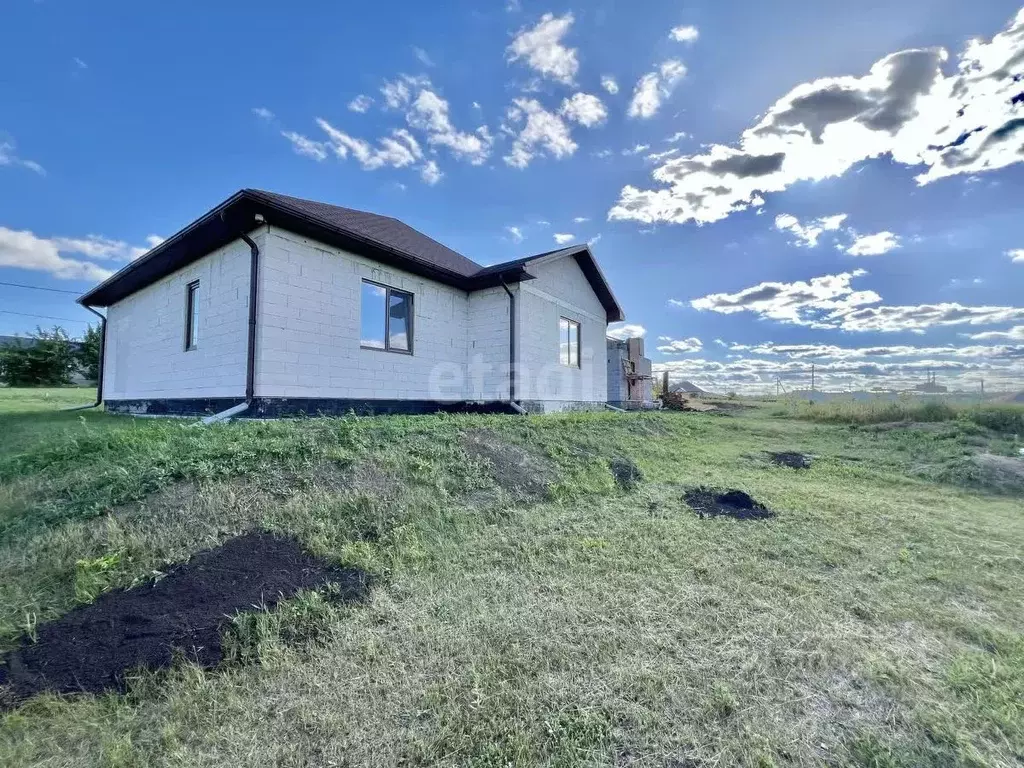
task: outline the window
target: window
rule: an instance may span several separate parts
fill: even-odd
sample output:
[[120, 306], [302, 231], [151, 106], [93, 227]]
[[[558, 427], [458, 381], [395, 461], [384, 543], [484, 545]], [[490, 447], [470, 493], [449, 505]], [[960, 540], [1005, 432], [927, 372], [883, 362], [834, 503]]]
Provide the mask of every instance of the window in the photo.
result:
[[196, 349], [198, 338], [199, 306], [199, 280], [188, 284], [186, 288], [185, 340], [185, 351]]
[[562, 365], [579, 368], [580, 364], [580, 323], [565, 318], [560, 318], [559, 323], [560, 353], [560, 361]]
[[412, 354], [412, 346], [413, 298], [412, 294], [365, 280], [362, 283], [360, 345], [365, 348]]

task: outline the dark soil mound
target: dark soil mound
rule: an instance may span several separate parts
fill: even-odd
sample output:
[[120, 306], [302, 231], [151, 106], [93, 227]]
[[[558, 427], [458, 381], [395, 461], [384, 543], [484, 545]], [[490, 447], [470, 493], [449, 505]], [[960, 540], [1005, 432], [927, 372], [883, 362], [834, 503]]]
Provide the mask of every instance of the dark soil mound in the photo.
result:
[[634, 490], [643, 480], [643, 474], [639, 467], [630, 459], [626, 458], [615, 458], [609, 461], [609, 468], [615, 479], [619, 487], [625, 490]]
[[772, 463], [794, 469], [809, 469], [813, 462], [812, 458], [803, 454], [795, 452], [777, 452], [768, 454]]
[[[363, 571], [338, 567], [305, 552], [296, 540], [276, 538], [266, 533], [252, 533], [229, 540], [218, 548], [201, 552], [154, 582], [101, 595], [94, 603], [73, 610], [61, 618], [38, 627], [36, 643], [26, 639], [0, 663], [0, 706], [13, 703], [45, 690], [61, 693], [98, 692], [107, 689], [124, 690], [126, 672], [139, 667], [154, 669], [170, 666], [176, 655], [210, 668], [222, 661], [221, 632], [234, 613], [274, 604], [300, 590], [337, 583], [339, 600], [354, 601], [366, 598], [370, 579]], [[1, 686], [9, 686], [6, 697]]]
[[684, 500], [700, 517], [705, 518], [715, 516], [727, 516], [742, 520], [755, 519], [766, 519], [775, 517], [776, 513], [753, 499], [745, 492], [738, 490], [727, 490], [699, 487], [687, 491], [684, 495]]

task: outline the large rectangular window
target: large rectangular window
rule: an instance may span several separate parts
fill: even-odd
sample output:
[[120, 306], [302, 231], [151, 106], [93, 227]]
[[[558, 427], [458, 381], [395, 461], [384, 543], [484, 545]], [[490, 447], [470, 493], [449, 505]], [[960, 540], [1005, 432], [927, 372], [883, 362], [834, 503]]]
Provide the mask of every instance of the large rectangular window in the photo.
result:
[[563, 317], [559, 321], [560, 347], [560, 361], [562, 365], [579, 368], [580, 364], [580, 323]]
[[361, 295], [361, 318], [360, 343], [362, 347], [404, 353], [412, 354], [413, 314], [413, 295], [363, 279]]
[[196, 349], [198, 340], [199, 308], [199, 292], [200, 284], [198, 280], [188, 284], [186, 288], [185, 327], [185, 351]]

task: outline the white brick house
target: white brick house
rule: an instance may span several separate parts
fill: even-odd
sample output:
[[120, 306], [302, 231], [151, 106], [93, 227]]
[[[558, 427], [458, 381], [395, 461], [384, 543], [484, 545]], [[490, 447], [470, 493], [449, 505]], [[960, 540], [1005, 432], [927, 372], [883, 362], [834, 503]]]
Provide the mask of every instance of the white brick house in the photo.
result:
[[186, 414], [218, 412], [246, 402], [246, 416], [355, 412], [374, 413], [485, 409], [546, 411], [601, 406], [607, 401], [606, 325], [624, 316], [587, 245], [576, 246], [484, 268], [394, 219], [256, 190], [243, 190], [80, 298], [82, 305], [107, 308], [100, 395], [109, 411]]

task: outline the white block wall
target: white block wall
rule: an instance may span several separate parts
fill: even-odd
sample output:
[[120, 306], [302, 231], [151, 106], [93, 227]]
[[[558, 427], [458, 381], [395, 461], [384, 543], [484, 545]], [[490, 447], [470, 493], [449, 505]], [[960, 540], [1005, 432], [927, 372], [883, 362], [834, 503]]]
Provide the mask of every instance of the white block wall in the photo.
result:
[[[236, 240], [108, 308], [106, 346], [104, 357], [104, 399], [244, 397], [245, 388], [250, 250], [244, 242]], [[186, 285], [199, 279], [198, 344], [194, 350], [185, 351]], [[264, 236], [261, 232], [253, 236], [262, 249]]]
[[[604, 403], [607, 399], [606, 335], [607, 329], [607, 313], [574, 258], [564, 257], [552, 261], [529, 266], [528, 271], [537, 278], [520, 284], [519, 339], [519, 354], [517, 384], [517, 397], [524, 400], [544, 401], [544, 410], [559, 410], [574, 407], [580, 402]], [[580, 323], [581, 349], [579, 368], [564, 366], [560, 363], [559, 321], [562, 316]]]
[[[442, 400], [503, 400], [508, 398], [509, 299], [501, 286], [469, 293], [276, 228], [265, 227], [252, 235], [261, 249], [255, 393], [257, 397]], [[104, 379], [105, 399], [244, 397], [250, 248], [239, 239], [109, 308]], [[606, 312], [573, 257], [529, 267], [537, 279], [510, 286], [517, 297], [517, 400], [544, 401], [545, 411], [583, 403], [607, 400]], [[364, 278], [414, 294], [413, 356], [359, 347], [361, 286]], [[580, 322], [582, 369], [561, 366], [559, 356], [559, 317]], [[196, 350], [184, 351], [186, 285], [200, 280], [199, 342]]]
[[[465, 292], [279, 229], [271, 228], [261, 260], [260, 309], [256, 395], [262, 397], [464, 400], [469, 300]], [[360, 348], [360, 297], [363, 278], [414, 294], [413, 355]]]

